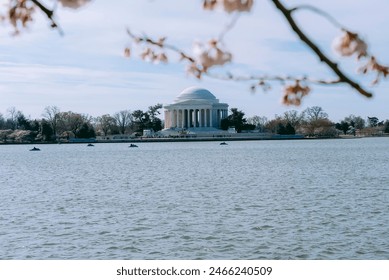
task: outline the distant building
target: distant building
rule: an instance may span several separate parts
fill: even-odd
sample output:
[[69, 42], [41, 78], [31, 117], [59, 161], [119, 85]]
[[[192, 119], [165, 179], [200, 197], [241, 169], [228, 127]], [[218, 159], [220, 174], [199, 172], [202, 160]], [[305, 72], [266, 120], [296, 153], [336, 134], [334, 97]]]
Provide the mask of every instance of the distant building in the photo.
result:
[[190, 87], [181, 92], [176, 98], [173, 103], [164, 106], [165, 112], [165, 124], [164, 135], [176, 131], [184, 131], [187, 133], [194, 133], [198, 134], [203, 132], [212, 133], [216, 133], [220, 132], [221, 120], [228, 116], [228, 104], [224, 103], [220, 103], [212, 93], [206, 89], [194, 87]]

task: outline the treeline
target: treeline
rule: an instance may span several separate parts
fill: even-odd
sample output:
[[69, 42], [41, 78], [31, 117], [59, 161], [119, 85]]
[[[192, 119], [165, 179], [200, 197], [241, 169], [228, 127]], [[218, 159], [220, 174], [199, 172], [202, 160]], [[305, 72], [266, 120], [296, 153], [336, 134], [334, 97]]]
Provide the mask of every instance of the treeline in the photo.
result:
[[337, 137], [340, 135], [355, 135], [368, 136], [381, 135], [385, 133], [389, 133], [389, 120], [381, 121], [376, 117], [367, 117], [366, 120], [359, 116], [350, 115], [340, 122], [336, 124], [330, 120], [328, 115], [320, 106], [314, 106], [306, 109], [300, 113], [295, 110], [286, 111], [282, 116], [276, 115], [274, 119], [269, 120], [267, 117], [255, 116], [245, 119], [245, 113], [235, 108], [231, 108], [231, 113], [227, 118], [223, 119], [221, 124], [222, 128], [226, 130], [230, 127], [234, 127], [237, 132], [254, 131], [264, 133], [287, 135], [301, 134], [307, 137]]
[[[49, 106], [44, 109], [41, 119], [31, 119], [15, 108], [9, 108], [5, 114], [0, 113], [0, 142], [7, 143], [53, 142], [61, 140], [68, 140], [72, 138], [93, 138], [97, 136], [102, 136], [118, 134], [133, 134], [134, 137], [142, 135], [143, 130], [147, 129], [156, 132], [163, 128], [163, 121], [158, 117], [163, 104], [158, 104], [149, 107], [147, 111], [137, 110], [122, 110], [112, 115], [106, 114], [96, 117], [70, 111], [64, 112], [55, 106]], [[364, 118], [352, 115], [345, 117], [342, 121], [335, 123], [330, 120], [327, 113], [320, 106], [312, 106], [300, 113], [295, 110], [286, 111], [282, 116], [276, 115], [274, 119], [269, 119], [265, 117], [255, 116], [245, 119], [245, 113], [235, 108], [231, 108], [229, 116], [221, 121], [221, 127], [225, 130], [233, 126], [238, 133], [245, 132], [254, 132], [286, 135], [301, 134], [307, 137], [337, 137], [341, 135], [355, 135], [367, 136], [382, 135], [389, 132], [389, 120], [380, 120], [376, 117], [370, 117]]]
[[281, 117], [276, 115], [274, 119], [270, 120], [264, 117], [255, 116], [247, 119], [247, 123], [255, 126], [256, 131], [279, 134], [301, 134], [307, 137], [338, 137], [339, 135], [368, 136], [373, 136], [382, 135], [389, 132], [389, 120], [381, 121], [376, 117], [368, 117], [365, 119], [359, 116], [349, 115], [339, 122], [335, 123], [329, 119], [328, 115], [320, 106], [314, 106], [306, 109], [300, 113], [295, 110], [286, 111]]
[[51, 142], [62, 140], [68, 140], [72, 138], [93, 138], [99, 135], [128, 134], [141, 135], [144, 129], [151, 129], [155, 131], [160, 131], [163, 127], [162, 119], [158, 118], [162, 104], [159, 104], [149, 107], [147, 111], [137, 110], [133, 111], [127, 110], [123, 110], [111, 115], [107, 114], [97, 117], [93, 117], [86, 114], [77, 113], [69, 111], [63, 113], [57, 106], [49, 106], [45, 108], [41, 119], [29, 119], [20, 111], [13, 107], [8, 109], [5, 115], [0, 112], [0, 142], [5, 143]]

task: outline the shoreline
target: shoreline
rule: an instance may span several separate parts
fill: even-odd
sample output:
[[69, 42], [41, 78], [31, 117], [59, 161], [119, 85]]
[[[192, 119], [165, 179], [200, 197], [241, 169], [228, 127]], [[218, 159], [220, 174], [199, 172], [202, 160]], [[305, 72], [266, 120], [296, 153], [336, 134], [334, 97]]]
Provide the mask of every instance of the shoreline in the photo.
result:
[[97, 144], [102, 143], [153, 143], [184, 142], [213, 142], [217, 141], [221, 142], [230, 141], [261, 141], [284, 140], [316, 140], [339, 139], [359, 139], [363, 138], [384, 137], [389, 137], [389, 135], [361, 136], [348, 136], [348, 135], [336, 137], [305, 137], [298, 135], [294, 136], [290, 135], [274, 135], [270, 136], [247, 136], [225, 137], [205, 137], [171, 138], [139, 138], [124, 140], [102, 140], [90, 139], [88, 142], [88, 139], [80, 139], [80, 141], [71, 141], [49, 142], [8, 142], [6, 143], [0, 142], [0, 145], [30, 145], [53, 144], [84, 144], [93, 143]]

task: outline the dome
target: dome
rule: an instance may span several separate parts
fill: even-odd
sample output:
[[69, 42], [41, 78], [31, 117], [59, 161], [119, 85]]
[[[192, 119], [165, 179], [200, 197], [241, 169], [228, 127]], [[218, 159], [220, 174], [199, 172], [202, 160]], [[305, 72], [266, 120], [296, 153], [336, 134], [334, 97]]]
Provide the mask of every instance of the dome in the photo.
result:
[[177, 96], [175, 101], [178, 102], [189, 100], [211, 100], [216, 101], [216, 97], [209, 91], [205, 89], [196, 87], [191, 87], [184, 90]]

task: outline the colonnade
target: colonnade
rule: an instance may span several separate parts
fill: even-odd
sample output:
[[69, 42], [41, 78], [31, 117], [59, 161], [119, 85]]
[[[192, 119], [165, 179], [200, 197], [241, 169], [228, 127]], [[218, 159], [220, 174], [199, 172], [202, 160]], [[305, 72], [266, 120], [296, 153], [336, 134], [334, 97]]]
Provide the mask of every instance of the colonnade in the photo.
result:
[[211, 127], [220, 128], [221, 120], [228, 116], [228, 109], [196, 109], [184, 108], [182, 109], [173, 109], [165, 111], [165, 128], [180, 128], [203, 127]]

